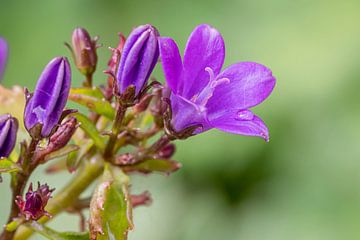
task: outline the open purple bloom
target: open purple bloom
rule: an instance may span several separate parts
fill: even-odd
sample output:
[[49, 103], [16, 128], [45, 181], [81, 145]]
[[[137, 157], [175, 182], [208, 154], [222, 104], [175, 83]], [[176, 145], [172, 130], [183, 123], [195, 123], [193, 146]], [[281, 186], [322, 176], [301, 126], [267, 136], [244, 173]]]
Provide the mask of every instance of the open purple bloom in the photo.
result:
[[180, 131], [188, 127], [196, 125], [202, 125], [202, 129], [198, 129], [195, 133], [199, 133], [214, 128], [231, 133], [261, 137], [268, 141], [269, 137], [268, 130], [263, 121], [248, 109], [263, 102], [270, 94], [275, 86], [275, 80], [270, 69], [260, 64], [252, 62], [242, 62], [234, 64], [221, 71], [225, 55], [225, 48], [223, 38], [217, 30], [208, 25], [203, 24], [196, 27], [190, 36], [185, 49], [183, 62], [177, 46], [173, 39], [164, 37], [159, 38], [160, 55], [166, 80], [171, 92], [170, 100], [173, 115], [172, 124], [176, 131]]
[[148, 24], [137, 27], [133, 30], [126, 41], [121, 54], [121, 57], [116, 75], [117, 83], [121, 95], [129, 86], [134, 85], [136, 96], [140, 92], [146, 83], [156, 64], [159, 56], [158, 41], [159, 34], [156, 28]]
[[5, 114], [0, 116], [0, 158], [3, 157], [8, 157], [12, 151], [15, 145], [18, 127], [18, 121], [10, 115], [9, 114]]
[[41, 137], [48, 137], [53, 129], [58, 123], [66, 104], [70, 89], [71, 83], [71, 72], [68, 60], [64, 57], [57, 57], [50, 61], [43, 71], [37, 83], [37, 85], [33, 95], [27, 102], [24, 115], [24, 121], [26, 129], [29, 131], [38, 124], [42, 124]]
[[7, 59], [8, 53], [8, 47], [6, 41], [2, 38], [0, 36], [0, 81], [1, 81], [3, 76]]

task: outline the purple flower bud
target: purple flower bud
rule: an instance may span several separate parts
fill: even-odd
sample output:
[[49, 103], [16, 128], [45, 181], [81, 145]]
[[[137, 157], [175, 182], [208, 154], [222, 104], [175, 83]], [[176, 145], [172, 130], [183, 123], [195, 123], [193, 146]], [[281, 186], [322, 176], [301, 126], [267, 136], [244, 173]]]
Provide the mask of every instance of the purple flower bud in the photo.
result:
[[17, 196], [16, 200], [15, 201], [18, 206], [20, 209], [21, 214], [25, 216], [26, 220], [37, 220], [43, 216], [46, 216], [51, 217], [49, 213], [45, 211], [45, 205], [46, 207], [48, 201], [51, 197], [51, 193], [56, 189], [49, 189], [49, 187], [47, 184], [41, 185], [38, 182], [38, 187], [36, 191], [33, 191], [33, 188], [31, 183], [29, 187], [27, 194], [26, 192], [25, 201], [21, 196]]
[[96, 40], [92, 40], [89, 34], [85, 29], [81, 28], [77, 28], [73, 31], [72, 38], [72, 43], [74, 54], [75, 60], [75, 64], [82, 74], [86, 75], [90, 75], [95, 71], [97, 62], [96, 44]]
[[122, 54], [116, 75], [119, 92], [120, 94], [124, 93], [127, 88], [131, 85], [135, 86], [135, 93], [137, 96], [143, 88], [146, 83], [156, 64], [158, 60], [159, 53], [158, 44], [158, 40], [159, 34], [156, 28], [148, 24], [137, 27], [133, 30], [126, 41], [123, 49]]
[[158, 153], [159, 157], [167, 159], [171, 158], [174, 154], [176, 150], [176, 148], [174, 144], [170, 143], [166, 145], [162, 148], [160, 150]]
[[2, 79], [5, 68], [6, 63], [8, 54], [8, 47], [6, 41], [2, 38], [0, 36], [0, 82]]
[[28, 97], [24, 115], [24, 121], [26, 129], [31, 133], [33, 128], [41, 125], [42, 127], [40, 137], [48, 137], [54, 128], [58, 123], [64, 108], [66, 104], [70, 89], [71, 81], [71, 72], [68, 60], [64, 57], [56, 57], [44, 69], [37, 83], [36, 88], [32, 97]]
[[0, 158], [3, 157], [8, 157], [12, 151], [14, 147], [16, 142], [16, 138], [18, 127], [18, 121], [10, 115], [9, 114], [5, 114], [0, 116]]

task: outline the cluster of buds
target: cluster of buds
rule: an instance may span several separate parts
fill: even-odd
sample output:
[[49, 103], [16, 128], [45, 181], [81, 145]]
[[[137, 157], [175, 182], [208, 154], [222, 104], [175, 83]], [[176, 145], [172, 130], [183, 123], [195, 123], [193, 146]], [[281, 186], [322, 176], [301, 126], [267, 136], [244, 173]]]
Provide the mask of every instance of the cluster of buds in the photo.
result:
[[[107, 86], [93, 86], [92, 78], [97, 66], [97, 38], [92, 39], [84, 28], [76, 28], [72, 33], [72, 44], [65, 44], [71, 50], [76, 67], [86, 77], [82, 88], [71, 88], [71, 69], [67, 57], [56, 57], [49, 62], [40, 76], [33, 94], [25, 90], [26, 104], [23, 117], [25, 127], [30, 136], [30, 142], [22, 141], [18, 161], [5, 160], [16, 166], [12, 179], [13, 194], [17, 209], [12, 209], [9, 222], [19, 216], [26, 221], [38, 220], [43, 216], [51, 216], [45, 209], [54, 189], [39, 184], [35, 192], [31, 184], [23, 200], [23, 191], [32, 173], [38, 165], [43, 164], [54, 158], [67, 156], [60, 161], [72, 172], [82, 163], [82, 171], [90, 164], [98, 163], [98, 172], [103, 171], [103, 177], [92, 197], [76, 207], [76, 197], [80, 196], [81, 192], [63, 194], [65, 199], [70, 196], [74, 204], [67, 209], [80, 214], [83, 230], [85, 222], [82, 208], [90, 208], [90, 239], [98, 239], [99, 234], [104, 236], [111, 227], [111, 233], [104, 237], [122, 239], [132, 227], [131, 209], [136, 206], [149, 204], [152, 200], [148, 191], [138, 195], [131, 195], [127, 176], [135, 172], [147, 174], [154, 172], [169, 174], [179, 169], [182, 165], [172, 159], [177, 147], [170, 141], [187, 138], [214, 128], [226, 132], [259, 137], [269, 140], [268, 129], [262, 120], [248, 109], [257, 105], [269, 96], [275, 84], [275, 79], [270, 70], [261, 64], [250, 62], [236, 63], [221, 71], [225, 56], [225, 45], [221, 34], [214, 28], [206, 24], [198, 25], [190, 35], [182, 60], [175, 40], [162, 36], [154, 26], [148, 24], [135, 27], [126, 39], [121, 33], [118, 46], [114, 48], [105, 73], [109, 74]], [[0, 158], [9, 157], [14, 148], [18, 129], [18, 121], [10, 114], [0, 116]], [[160, 58], [166, 82], [162, 84], [156, 81], [149, 82], [150, 77]], [[68, 99], [89, 108], [89, 117], [74, 110], [64, 110]], [[7, 45], [0, 37], [0, 80], [1, 80], [7, 56]], [[82, 186], [69, 188], [79, 191], [89, 185], [99, 176], [90, 171], [93, 176], [86, 176], [73, 184]], [[125, 214], [127, 219], [120, 230], [112, 221], [124, 221]], [[11, 234], [5, 232], [0, 236], [1, 240], [12, 240]], [[126, 145], [134, 150], [124, 153], [119, 150]], [[77, 132], [79, 126], [83, 132]]]

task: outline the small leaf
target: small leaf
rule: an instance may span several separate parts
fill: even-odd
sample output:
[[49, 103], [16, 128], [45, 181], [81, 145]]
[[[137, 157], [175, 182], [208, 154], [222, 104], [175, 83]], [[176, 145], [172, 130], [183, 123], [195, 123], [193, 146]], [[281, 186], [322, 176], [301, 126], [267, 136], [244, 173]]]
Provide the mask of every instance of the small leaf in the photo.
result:
[[69, 96], [69, 100], [70, 100], [87, 107], [88, 108], [92, 111], [104, 116], [110, 119], [111, 120], [113, 119], [115, 115], [115, 111], [114, 109], [109, 102], [105, 99], [100, 90], [96, 88], [92, 89], [85, 89], [81, 88], [79, 89], [71, 89]]
[[0, 173], [8, 173], [17, 172], [21, 170], [21, 168], [15, 163], [5, 158], [1, 158], [0, 161]]
[[21, 224], [23, 223], [23, 219], [19, 218], [15, 218], [14, 220], [7, 224], [5, 226], [6, 231], [12, 232], [16, 230], [20, 225]]
[[143, 173], [158, 172], [169, 174], [176, 171], [180, 168], [181, 168], [181, 164], [173, 160], [165, 159], [150, 159], [144, 161], [137, 164], [125, 166], [124, 165], [123, 170], [126, 172], [133, 172], [135, 171]]
[[80, 113], [76, 113], [71, 115], [75, 116], [80, 124], [80, 128], [93, 140], [95, 145], [102, 150], [106, 149], [105, 148], [105, 141], [103, 137], [100, 134], [93, 123], [84, 115]]
[[75, 152], [80, 149], [79, 148], [77, 145], [71, 144], [70, 144], [56, 151], [52, 152], [49, 154], [45, 156], [45, 161], [48, 161], [57, 158], [65, 156], [71, 153]]
[[127, 238], [128, 231], [133, 228], [130, 198], [128, 191], [128, 177], [119, 169], [110, 169], [108, 165], [104, 171], [102, 181], [98, 186], [91, 201], [90, 208], [90, 217], [89, 221], [90, 225], [90, 240], [106, 240], [110, 239], [117, 240], [126, 240]]
[[66, 232], [58, 232], [54, 230], [35, 221], [33, 221], [29, 224], [27, 224], [31, 229], [39, 233], [45, 237], [51, 240], [89, 240], [89, 233], [85, 232], [86, 233]]
[[80, 163], [81, 160], [84, 156], [90, 149], [94, 144], [91, 140], [85, 140], [81, 142], [81, 146], [80, 150], [76, 152], [72, 152], [69, 154], [66, 162], [67, 168], [70, 173], [74, 172], [78, 167]]

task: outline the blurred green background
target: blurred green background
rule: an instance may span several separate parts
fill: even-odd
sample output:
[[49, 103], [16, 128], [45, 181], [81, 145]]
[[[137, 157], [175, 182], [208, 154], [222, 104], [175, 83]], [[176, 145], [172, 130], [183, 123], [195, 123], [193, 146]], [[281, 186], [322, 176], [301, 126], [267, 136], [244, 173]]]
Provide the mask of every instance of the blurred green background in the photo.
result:
[[[73, 28], [79, 26], [87, 28], [92, 35], [99, 35], [104, 46], [99, 50], [100, 64], [97, 76], [98, 82], [104, 81], [103, 70], [110, 55], [107, 46], [117, 46], [117, 32], [129, 33], [133, 26], [149, 22], [157, 27], [162, 35], [175, 37], [182, 50], [191, 31], [197, 24], [208, 23], [216, 27], [225, 39], [227, 51], [226, 65], [239, 61], [256, 61], [270, 67], [277, 78], [277, 85], [271, 97], [254, 110], [269, 126], [271, 139], [268, 144], [260, 139], [226, 134], [215, 130], [177, 143], [178, 149], [175, 158], [183, 163], [183, 169], [168, 177], [158, 175], [145, 178], [140, 176], [133, 178], [133, 188], [135, 192], [150, 190], [154, 200], [151, 207], [135, 209], [135, 229], [130, 235], [130, 239], [165, 240], [235, 239], [254, 240], [317, 240], [360, 239], [360, 141], [359, 137], [360, 103], [359, 99], [360, 79], [360, 2], [356, 0], [350, 1], [292, 0], [223, 0], [192, 0], [172, 1], [168, 0], [146, 1], [135, 0], [117, 1], [113, 0], [11, 1], [0, 0], [0, 34], [8, 40], [10, 47], [10, 59], [3, 84], [8, 87], [15, 83], [33, 88], [42, 69], [53, 56], [70, 54], [63, 45], [63, 41], [69, 41]], [[4, 224], [7, 217], [10, 198], [8, 186], [9, 179], [5, 177], [4, 183], [0, 184], [0, 225]], [[34, 181], [41, 180], [59, 188], [70, 178], [70, 174], [46, 175], [39, 168], [34, 177]], [[63, 214], [49, 225], [59, 230], [77, 230], [77, 218]], [[82, 78], [74, 69], [74, 82]], [[154, 74], [161, 79], [161, 72], [158, 68]], [[44, 239], [37, 234], [33, 239]]]

